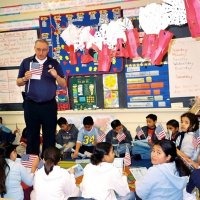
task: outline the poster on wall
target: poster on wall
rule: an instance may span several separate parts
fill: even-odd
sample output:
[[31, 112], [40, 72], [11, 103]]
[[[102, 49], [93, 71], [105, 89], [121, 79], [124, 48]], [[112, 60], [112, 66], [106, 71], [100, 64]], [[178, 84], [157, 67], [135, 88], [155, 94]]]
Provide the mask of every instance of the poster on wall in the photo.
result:
[[70, 77], [69, 82], [70, 88], [69, 88], [72, 92], [72, 109], [77, 110], [91, 109], [95, 109], [97, 106], [96, 88], [96, 84], [95, 77], [93, 76], [73, 76], [75, 77]]
[[141, 63], [131, 63], [125, 65], [125, 73], [127, 89], [127, 107], [130, 108], [165, 108], [170, 107], [169, 87], [168, 66], [169, 65], [165, 64], [158, 66], [153, 65], [146, 63], [147, 64]]
[[[121, 10], [118, 6], [117, 8], [104, 9], [100, 10], [95, 10], [83, 12], [72, 13], [43, 16], [40, 16], [39, 20], [40, 24], [40, 29], [42, 38], [46, 39], [50, 45], [50, 50], [49, 55], [54, 58], [58, 60], [62, 67], [65, 74], [69, 76], [77, 75], [102, 74], [102, 72], [98, 71], [97, 54], [95, 51], [89, 49], [85, 50], [86, 49], [75, 51], [75, 45], [70, 43], [66, 44], [61, 36], [64, 30], [73, 24], [75, 27], [72, 35], [70, 36], [72, 37], [83, 27], [92, 27], [93, 30], [99, 30], [99, 27], [103, 24], [108, 24], [111, 20], [115, 20], [121, 17]], [[123, 67], [123, 58], [116, 58], [112, 60], [111, 68], [109, 72], [114, 73], [122, 71]], [[82, 55], [84, 55], [84, 59], [88, 59], [92, 57], [94, 61], [86, 62], [82, 62]], [[72, 41], [75, 41], [75, 37]]]
[[117, 74], [103, 74], [103, 82], [104, 98], [104, 108], [118, 108], [119, 106], [119, 102], [118, 87], [118, 83]]
[[35, 54], [34, 48], [34, 44], [38, 37], [37, 34], [37, 30], [24, 30], [26, 31], [22, 31], [8, 32], [0, 33], [0, 67], [8, 67], [19, 66], [24, 58], [29, 57]]
[[173, 97], [181, 97], [200, 96], [200, 86], [199, 82], [200, 66], [199, 68], [200, 59], [199, 55], [200, 49], [200, 41], [190, 37], [186, 37], [188, 38], [180, 38], [172, 40], [168, 55], [169, 68], [170, 80], [170, 96]]
[[11, 103], [22, 103], [23, 101], [22, 95], [21, 92], [22, 91], [24, 90], [24, 87], [18, 87], [16, 84], [16, 75], [18, 74], [18, 70], [16, 69], [14, 70], [1, 70], [0, 75], [0, 92], [1, 90], [0, 97], [0, 104]]

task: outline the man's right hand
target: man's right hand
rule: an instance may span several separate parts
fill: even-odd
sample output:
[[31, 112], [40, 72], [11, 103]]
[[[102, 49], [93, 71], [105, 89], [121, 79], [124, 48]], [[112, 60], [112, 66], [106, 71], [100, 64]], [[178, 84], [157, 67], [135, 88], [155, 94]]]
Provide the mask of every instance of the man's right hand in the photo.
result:
[[26, 80], [32, 79], [31, 78], [32, 76], [31, 71], [26, 71], [24, 76]]

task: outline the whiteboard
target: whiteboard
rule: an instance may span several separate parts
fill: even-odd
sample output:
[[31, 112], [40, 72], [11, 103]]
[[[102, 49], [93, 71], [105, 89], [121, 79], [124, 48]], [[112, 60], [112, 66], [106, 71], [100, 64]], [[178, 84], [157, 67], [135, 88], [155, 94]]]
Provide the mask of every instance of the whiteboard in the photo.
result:
[[24, 31], [6, 32], [0, 33], [0, 67], [19, 66], [24, 58], [34, 55], [35, 51], [34, 50], [34, 44], [38, 37], [37, 36], [37, 30], [26, 30]]
[[181, 97], [196, 96], [200, 96], [200, 41], [193, 39], [195, 38], [188, 37], [186, 38], [181, 38], [172, 40], [168, 53], [169, 74], [170, 92], [170, 97]]

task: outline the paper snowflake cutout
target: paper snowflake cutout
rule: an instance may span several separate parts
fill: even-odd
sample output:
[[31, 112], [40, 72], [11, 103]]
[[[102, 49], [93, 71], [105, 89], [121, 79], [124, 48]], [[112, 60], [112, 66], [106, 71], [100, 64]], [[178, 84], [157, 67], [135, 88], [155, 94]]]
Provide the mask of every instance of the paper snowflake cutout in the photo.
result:
[[158, 4], [154, 3], [153, 3], [151, 4], [150, 4], [145, 7], [141, 7], [139, 13], [139, 21], [140, 25], [146, 34], [157, 34], [162, 30], [167, 28], [169, 24], [169, 20], [168, 15], [164, 15], [163, 12], [162, 6]]
[[163, 0], [162, 7], [162, 11], [164, 15], [168, 17], [169, 23], [169, 25], [182, 25], [187, 23], [186, 14], [185, 6], [184, 1], [185, 0]]

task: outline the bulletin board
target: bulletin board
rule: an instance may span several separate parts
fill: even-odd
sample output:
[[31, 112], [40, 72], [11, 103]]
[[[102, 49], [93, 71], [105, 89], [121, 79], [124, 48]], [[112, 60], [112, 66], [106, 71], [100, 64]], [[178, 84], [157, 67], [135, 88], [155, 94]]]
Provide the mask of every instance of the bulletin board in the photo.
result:
[[126, 64], [125, 71], [126, 76], [127, 94], [127, 107], [130, 108], [166, 108], [170, 107], [169, 88], [168, 66], [169, 65], [165, 64], [158, 66], [153, 65], [146, 63], [145, 67], [143, 63], [133, 63], [129, 62], [129, 64]]
[[[69, 99], [63, 96], [67, 93], [61, 90], [59, 99], [61, 103], [67, 102], [69, 100], [71, 105], [73, 105], [72, 98], [73, 100], [72, 86], [70, 78], [78, 75], [89, 76], [94, 76], [95, 83], [96, 87], [96, 104], [97, 108], [105, 109], [104, 96], [103, 75], [96, 71], [96, 63], [88, 64], [90, 65], [72, 66], [68, 65], [69, 63], [68, 59], [66, 59], [68, 55], [66, 51], [62, 49], [64, 44], [57, 31], [61, 31], [65, 29], [70, 20], [77, 26], [86, 26], [84, 20], [80, 21], [78, 20], [81, 15], [80, 13], [73, 13], [65, 15], [65, 14], [46, 16], [40, 17], [40, 23], [41, 33], [43, 38], [49, 40], [50, 45], [50, 55], [60, 61], [63, 69], [69, 76], [69, 85], [68, 84], [69, 92]], [[117, 103], [118, 108], [127, 108], [127, 102], [131, 102], [131, 97], [126, 95], [127, 87], [126, 82], [127, 84], [126, 69], [122, 68], [128, 64], [133, 64], [132, 60], [119, 58], [116, 63], [112, 65], [109, 74], [117, 73], [117, 77], [119, 102]], [[178, 27], [176, 26], [172, 26], [167, 29], [174, 33], [174, 38], [182, 38], [189, 37], [190, 35], [187, 25]], [[0, 111], [6, 111], [15, 110], [13, 111], [23, 110], [22, 103], [10, 102], [11, 103], [0, 101]], [[9, 64], [5, 64], [6, 57], [4, 60], [0, 55], [0, 73], [2, 72], [1, 70], [17, 70], [20, 63], [18, 64], [11, 59], [10, 59]], [[190, 106], [191, 100], [194, 96], [170, 96], [169, 98], [171, 102], [183, 102], [184, 107]], [[20, 61], [34, 53], [30, 53], [30, 46], [29, 50], [22, 52], [22, 59], [19, 58]], [[94, 12], [90, 11], [88, 12], [84, 12], [81, 19], [90, 19], [90, 15]], [[109, 18], [119, 17], [119, 15], [114, 15], [112, 9], [106, 9], [108, 14]], [[6, 41], [2, 41], [0, 45], [5, 45], [0, 47], [0, 53], [4, 58], [5, 54], [4, 51], [1, 49], [6, 47]], [[93, 25], [93, 20], [89, 20], [90, 25], [95, 27], [100, 25], [95, 21]], [[100, 10], [95, 11], [95, 17], [100, 17]], [[27, 42], [34, 45], [35, 38]], [[15, 52], [12, 53], [14, 54], [10, 54], [10, 58], [15, 58]], [[18, 39], [16, 43], [20, 44], [23, 39]], [[168, 56], [164, 57], [164, 61], [168, 61]], [[169, 107], [169, 102], [167, 102], [165, 107]], [[144, 61], [143, 66], [144, 70], [146, 65]], [[55, 19], [60, 19], [59, 24]], [[139, 47], [138, 51], [140, 54], [141, 47]], [[134, 25], [137, 26], [137, 22], [134, 22]], [[66, 108], [66, 103], [62, 105]], [[25, 56], [26, 51], [29, 55]], [[26, 33], [30, 33], [28, 29]], [[2, 34], [1, 40], [4, 38]], [[116, 93], [116, 89], [113, 89], [115, 93]], [[79, 52], [78, 51], [79, 55], [83, 52]], [[27, 34], [27, 39], [29, 35], [31, 35]], [[167, 95], [166, 97], [167, 101], [168, 101]], [[72, 107], [69, 109], [73, 109]], [[121, 17], [121, 10], [120, 15]]]
[[[70, 63], [69, 56], [68, 47], [60, 36], [60, 35], [70, 23], [71, 23], [78, 27], [87, 26], [91, 26], [97, 31], [102, 23], [107, 23], [111, 20], [117, 19], [121, 17], [121, 10], [118, 6], [117, 8], [105, 9], [99, 10], [95, 10], [84, 12], [80, 12], [68, 14], [62, 14], [43, 16], [39, 17], [40, 26], [40, 30], [42, 38], [46, 39], [50, 44], [50, 50], [49, 55], [58, 61], [61, 65], [64, 72], [69, 76], [80, 75], [99, 74], [103, 74], [97, 70], [98, 64], [97, 62], [91, 62], [87, 64], [81, 64], [81, 55], [85, 52], [79, 51], [76, 54], [78, 61], [77, 65], [71, 65]], [[123, 68], [123, 58], [117, 58], [113, 59], [110, 70], [110, 74], [111, 73], [121, 72]], [[91, 53], [92, 57], [94, 55]]]
[[96, 77], [94, 76], [75, 76], [70, 78], [70, 83], [72, 90], [71, 89], [73, 98], [71, 99], [72, 103], [72, 108], [75, 110], [93, 109], [97, 108], [96, 85]]
[[[183, 38], [190, 37], [191, 35], [187, 24], [184, 25], [180, 26], [171, 25], [166, 29], [170, 31], [174, 34], [174, 39], [177, 38]], [[194, 97], [194, 95], [180, 96], [171, 96], [170, 94], [169, 99], [171, 103], [180, 103], [184, 106], [182, 107], [191, 107], [193, 103]], [[143, 34], [144, 34], [143, 31], [139, 25], [139, 17], [135, 16], [134, 17], [130, 17], [134, 26], [134, 27], [138, 28], [139, 32], [140, 42], [142, 42]], [[137, 63], [135, 60], [126, 59], [124, 60], [125, 66], [131, 64], [131, 65]], [[168, 63], [169, 72], [171, 70], [170, 65], [168, 62], [168, 54], [166, 54], [163, 59], [163, 62]], [[140, 63], [140, 66], [147, 67], [148, 63], [144, 61], [139, 60], [138, 63]], [[138, 53], [141, 55], [142, 48], [141, 44], [138, 49]], [[169, 87], [170, 85], [170, 83], [174, 81], [174, 80], [170, 78], [170, 73], [169, 75]], [[166, 104], [169, 105], [169, 103]], [[170, 92], [170, 87], [169, 89]]]
[[[81, 109], [81, 110], [88, 109], [86, 110], [95, 109], [106, 109], [105, 102], [106, 104], [105, 99], [104, 92], [106, 91], [103, 84], [103, 75], [99, 74], [100, 75], [79, 76], [75, 76], [69, 77], [68, 85], [69, 97], [71, 108], [72, 109], [76, 110]], [[118, 85], [118, 89], [116, 90], [122, 95], [119, 95], [119, 99], [117, 105], [118, 108], [125, 108], [126, 106], [126, 96], [124, 92], [125, 90], [125, 78], [124, 73], [115, 73], [117, 74], [112, 74], [117, 76], [117, 81], [116, 85]], [[114, 106], [111, 108], [115, 108], [115, 106]], [[91, 92], [92, 90], [92, 94], [91, 96]], [[92, 87], [90, 86], [93, 85]]]

